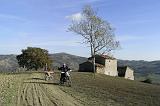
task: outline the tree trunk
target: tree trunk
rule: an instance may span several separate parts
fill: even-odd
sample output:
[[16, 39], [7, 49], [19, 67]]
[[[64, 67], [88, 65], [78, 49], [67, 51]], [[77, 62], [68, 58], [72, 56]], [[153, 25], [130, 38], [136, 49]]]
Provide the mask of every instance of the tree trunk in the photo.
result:
[[94, 79], [95, 77], [96, 70], [95, 65], [95, 48], [93, 43], [92, 54], [92, 61], [93, 67]]
[[96, 69], [95, 68], [95, 45], [93, 44], [93, 39], [91, 35], [91, 41], [92, 43], [90, 43], [91, 47], [91, 55], [93, 68], [94, 78], [95, 78]]
[[96, 69], [95, 66], [95, 55], [93, 55], [93, 66], [94, 78], [95, 78]]

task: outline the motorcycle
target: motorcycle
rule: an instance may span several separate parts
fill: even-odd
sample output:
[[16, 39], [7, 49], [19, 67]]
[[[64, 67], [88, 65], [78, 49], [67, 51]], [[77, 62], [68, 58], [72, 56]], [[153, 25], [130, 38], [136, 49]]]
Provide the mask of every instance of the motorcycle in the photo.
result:
[[71, 76], [69, 72], [73, 71], [71, 70], [68, 71], [64, 73], [64, 75], [60, 80], [60, 85], [67, 85], [67, 86], [71, 87]]
[[45, 71], [45, 79], [46, 81], [51, 80], [55, 79], [53, 77], [54, 72], [52, 71]]

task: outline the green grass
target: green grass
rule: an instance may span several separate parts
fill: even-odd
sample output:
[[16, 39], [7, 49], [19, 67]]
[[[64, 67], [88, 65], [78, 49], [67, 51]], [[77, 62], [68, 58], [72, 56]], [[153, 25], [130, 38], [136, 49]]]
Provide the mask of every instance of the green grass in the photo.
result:
[[149, 84], [147, 84], [136, 81], [124, 80], [126, 79], [116, 77], [112, 77], [104, 75], [96, 74], [95, 80], [92, 73], [83, 73], [73, 72], [72, 75], [72, 79], [73, 85], [71, 88], [65, 87], [61, 87], [62, 90], [68, 93], [73, 96], [78, 98], [83, 104], [88, 105], [96, 106], [99, 105], [103, 106], [110, 105], [115, 105], [138, 106], [147, 106], [145, 105], [152, 106], [159, 106], [160, 104], [160, 86]]
[[154, 84], [159, 84], [160, 86], [160, 74], [150, 74], [146, 77], [149, 78], [150, 78]]
[[13, 104], [16, 104], [16, 100], [18, 91], [19, 84], [22, 83], [22, 82], [27, 75], [28, 74], [16, 74], [2, 73], [4, 74], [0, 74], [0, 106], [13, 106]]
[[154, 85], [155, 84], [160, 85], [160, 74], [152, 74], [142, 75], [138, 73], [135, 73], [135, 79], [138, 81], [143, 81], [147, 79], [150, 79]]
[[[19, 87], [22, 87], [21, 84], [25, 85], [29, 84], [31, 87], [36, 85], [37, 89], [44, 86], [46, 88], [44, 89], [49, 89], [52, 91], [60, 89], [61, 90], [72, 97], [76, 100], [82, 104], [86, 106], [160, 106], [160, 86], [158, 85], [148, 84], [136, 81], [126, 80], [122, 78], [106, 76], [107, 75], [96, 74], [95, 79], [93, 74], [91, 73], [73, 72], [71, 73], [72, 83], [72, 87], [60, 86], [56, 84], [59, 80], [60, 74], [59, 72], [56, 72], [54, 76], [55, 78], [53, 82], [51, 81], [47, 82], [43, 80], [44, 76], [43, 73], [39, 72], [26, 72], [28, 73], [7, 74], [0, 74], [0, 106], [14, 106], [15, 103], [16, 105], [18, 92]], [[25, 82], [31, 80], [26, 80], [27, 78], [32, 79], [34, 83], [22, 83], [25, 81]], [[29, 88], [27, 89], [32, 91], [35, 91], [33, 89]], [[40, 80], [33, 79], [29, 77], [37, 78]], [[29, 99], [31, 97], [28, 95], [25, 96]], [[49, 93], [50, 94], [56, 94], [56, 92]], [[54, 97], [55, 96], [56, 98], [56, 95], [50, 95]], [[32, 95], [32, 92], [28, 92], [29, 94], [31, 93]], [[39, 94], [40, 94], [44, 92], [39, 92]], [[47, 94], [49, 91], [46, 91]], [[70, 101], [68, 102], [72, 102], [74, 101]]]

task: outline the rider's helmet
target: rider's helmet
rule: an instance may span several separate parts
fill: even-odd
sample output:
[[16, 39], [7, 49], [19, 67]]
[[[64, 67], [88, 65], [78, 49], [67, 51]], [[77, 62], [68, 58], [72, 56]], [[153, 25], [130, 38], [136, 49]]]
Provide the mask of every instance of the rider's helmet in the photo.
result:
[[64, 67], [67, 65], [64, 63], [63, 66]]

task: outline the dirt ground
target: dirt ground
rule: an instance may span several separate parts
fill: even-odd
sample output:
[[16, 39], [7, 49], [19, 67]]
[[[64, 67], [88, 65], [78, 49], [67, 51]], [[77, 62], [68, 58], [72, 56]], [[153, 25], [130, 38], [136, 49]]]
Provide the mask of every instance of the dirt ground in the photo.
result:
[[160, 106], [160, 86], [158, 85], [148, 84], [136, 81], [134, 81], [126, 80], [122, 78], [106, 76], [107, 75], [96, 74], [96, 77], [94, 78], [92, 73], [86, 73], [72, 72], [71, 75], [72, 85], [71, 87], [65, 86], [60, 86], [59, 83], [60, 74], [59, 72], [55, 72], [53, 80], [45, 81], [45, 74], [42, 72], [21, 72], [23, 73], [4, 74], [0, 74], [0, 106]]
[[32, 74], [31, 74], [29, 78], [28, 78], [21, 84], [20, 84], [18, 93], [17, 106], [81, 106], [82, 104], [77, 100], [73, 97], [64, 92], [60, 89], [59, 88], [58, 81], [51, 81], [49, 82], [44, 80], [42, 74], [34, 73]]

